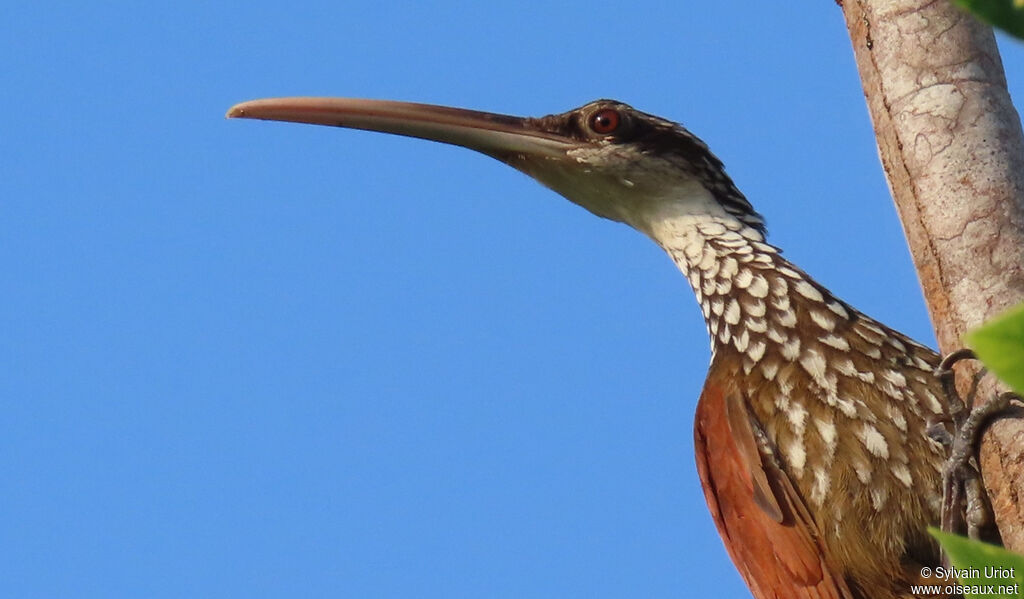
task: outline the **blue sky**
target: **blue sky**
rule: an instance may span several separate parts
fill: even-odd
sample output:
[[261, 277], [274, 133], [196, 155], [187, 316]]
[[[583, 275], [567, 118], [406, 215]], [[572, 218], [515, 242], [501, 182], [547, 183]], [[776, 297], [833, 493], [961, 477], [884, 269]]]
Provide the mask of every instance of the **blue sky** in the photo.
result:
[[[612, 97], [684, 123], [708, 142], [770, 225], [771, 238], [793, 260], [858, 308], [931, 345], [933, 336], [881, 170], [840, 10], [830, 2], [765, 5], [576, 3], [527, 5], [258, 3], [234, 5], [34, 4], [8, 8], [0, 25], [8, 49], [0, 74], [3, 139], [0, 143], [0, 403], [1, 595], [15, 597], [618, 597], [745, 596], [706, 511], [693, 464], [692, 415], [709, 357], [705, 330], [686, 282], [652, 243], [622, 225], [600, 220], [497, 162], [461, 149], [407, 139], [327, 128], [223, 119], [234, 102], [274, 95], [331, 95], [401, 99], [531, 115], [561, 112], [598, 97]], [[1003, 44], [1011, 91], [1021, 97], [1022, 47]]]

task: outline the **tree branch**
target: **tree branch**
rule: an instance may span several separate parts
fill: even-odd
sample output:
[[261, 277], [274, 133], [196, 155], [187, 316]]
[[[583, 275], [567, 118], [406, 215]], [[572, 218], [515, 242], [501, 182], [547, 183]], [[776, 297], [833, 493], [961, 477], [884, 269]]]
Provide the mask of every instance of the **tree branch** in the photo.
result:
[[[876, 135], [881, 159], [916, 265], [941, 351], [946, 354], [962, 346], [962, 333], [1024, 299], [1024, 143], [1019, 118], [1010, 101], [1002, 65], [991, 29], [943, 0], [845, 0], [843, 9]], [[1024, 420], [1000, 420], [985, 435], [981, 451], [982, 472], [1005, 545], [1024, 552]], [[977, 395], [980, 401], [995, 395], [996, 382], [987, 379]]]

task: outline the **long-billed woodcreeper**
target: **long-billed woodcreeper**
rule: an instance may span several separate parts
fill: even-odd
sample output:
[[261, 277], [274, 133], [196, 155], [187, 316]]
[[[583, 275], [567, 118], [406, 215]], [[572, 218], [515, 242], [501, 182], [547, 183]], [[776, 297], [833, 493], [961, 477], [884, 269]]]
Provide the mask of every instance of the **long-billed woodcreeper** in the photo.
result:
[[248, 102], [232, 107], [227, 116], [309, 123], [386, 132], [459, 145], [487, 154], [521, 171], [597, 215], [633, 226], [664, 249], [689, 281], [701, 307], [711, 341], [712, 363], [696, 410], [695, 447], [698, 469], [709, 508], [729, 554], [756, 598], [881, 598], [912, 597], [911, 584], [921, 582], [920, 567], [939, 565], [938, 551], [924, 529], [939, 522], [941, 471], [946, 452], [925, 433], [929, 421], [945, 415], [946, 407], [934, 370], [939, 363], [936, 353], [850, 307], [783, 257], [779, 249], [767, 243], [764, 222], [703, 142], [679, 125], [610, 100], [598, 100], [566, 113], [538, 118], [524, 118], [420, 104], [336, 98], [280, 98]]

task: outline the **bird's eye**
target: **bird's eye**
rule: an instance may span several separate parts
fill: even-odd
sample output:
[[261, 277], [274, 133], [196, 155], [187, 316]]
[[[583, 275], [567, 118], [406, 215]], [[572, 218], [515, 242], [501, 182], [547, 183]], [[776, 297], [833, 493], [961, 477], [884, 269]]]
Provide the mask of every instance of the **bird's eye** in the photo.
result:
[[589, 118], [589, 127], [596, 133], [604, 135], [613, 133], [619, 128], [621, 120], [620, 114], [617, 110], [610, 108], [606, 108], [596, 112]]

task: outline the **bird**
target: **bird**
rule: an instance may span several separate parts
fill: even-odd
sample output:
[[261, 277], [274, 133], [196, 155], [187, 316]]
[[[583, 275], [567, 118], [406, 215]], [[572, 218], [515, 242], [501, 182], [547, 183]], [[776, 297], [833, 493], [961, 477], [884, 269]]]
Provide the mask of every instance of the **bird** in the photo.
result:
[[697, 468], [708, 507], [730, 557], [755, 598], [900, 598], [945, 596], [935, 590], [921, 591], [912, 585], [933, 583], [926, 572], [941, 565], [939, 550], [925, 529], [940, 522], [945, 448], [928, 434], [929, 424], [948, 416], [949, 408], [934, 372], [941, 360], [936, 352], [853, 308], [784, 257], [778, 247], [768, 243], [765, 220], [740, 191], [707, 145], [682, 125], [605, 98], [566, 112], [540, 117], [521, 117], [426, 104], [347, 98], [290, 97], [253, 100], [232, 106], [226, 117], [305, 123], [383, 132], [461, 146], [488, 155], [520, 171], [597, 216], [631, 226], [662, 248], [686, 278], [701, 308], [711, 346], [711, 360], [694, 418], [694, 446]]

